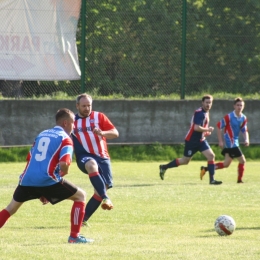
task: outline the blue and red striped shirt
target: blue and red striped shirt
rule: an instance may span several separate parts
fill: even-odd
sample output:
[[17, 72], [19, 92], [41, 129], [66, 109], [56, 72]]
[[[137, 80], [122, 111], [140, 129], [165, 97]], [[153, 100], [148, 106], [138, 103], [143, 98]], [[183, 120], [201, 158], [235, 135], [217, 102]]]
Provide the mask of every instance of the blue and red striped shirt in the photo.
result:
[[72, 160], [73, 147], [73, 143], [69, 135], [59, 126], [55, 126], [54, 128], [46, 130], [40, 133], [36, 138], [34, 144], [29, 153], [27, 157], [27, 163], [26, 167], [24, 171], [20, 176], [19, 184], [23, 186], [33, 186], [38, 187], [49, 186], [55, 184], [63, 178], [55, 170], [59, 162], [66, 162], [69, 166]]
[[239, 134], [240, 132], [244, 133], [248, 131], [247, 126], [247, 117], [243, 114], [239, 117], [236, 115], [234, 111], [226, 115], [217, 123], [217, 127], [220, 129], [224, 129], [224, 133], [225, 147], [228, 148], [238, 147], [239, 145]]

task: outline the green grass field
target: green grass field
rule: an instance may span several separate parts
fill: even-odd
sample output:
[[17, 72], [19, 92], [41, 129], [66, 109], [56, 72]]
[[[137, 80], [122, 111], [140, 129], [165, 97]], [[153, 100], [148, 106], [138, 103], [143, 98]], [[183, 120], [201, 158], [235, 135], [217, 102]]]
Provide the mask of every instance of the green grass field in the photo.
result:
[[[70, 211], [72, 202], [66, 201], [53, 206], [48, 204], [44, 206], [37, 200], [25, 203], [1, 230], [0, 249], [0, 260], [7, 260], [56, 259], [71, 260], [87, 259], [91, 260], [116, 259], [200, 259], [218, 259], [222, 260], [239, 259], [260, 259], [260, 212], [259, 208], [260, 192], [259, 162], [248, 162], [243, 184], [236, 184], [236, 161], [227, 169], [216, 171], [216, 179], [224, 182], [219, 186], [212, 186], [208, 184], [208, 175], [202, 182], [199, 178], [199, 169], [202, 162], [192, 161], [189, 165], [167, 170], [164, 182], [159, 178], [158, 169], [159, 162], [113, 162], [114, 182], [115, 187], [108, 192], [115, 207], [112, 211], [104, 211], [100, 209], [93, 215], [90, 221], [91, 228], [82, 228], [81, 234], [96, 240], [93, 244], [84, 244], [72, 245], [67, 243], [70, 227]], [[1, 197], [0, 210], [9, 203], [18, 180], [18, 175], [24, 169], [25, 163], [1, 163], [1, 183], [0, 187]], [[225, 237], [218, 236], [214, 229], [215, 219], [222, 214], [231, 215], [236, 222], [237, 228], [231, 236]], [[81, 173], [73, 162], [70, 175], [66, 177], [87, 191], [88, 197], [92, 195], [93, 191], [87, 176]]]

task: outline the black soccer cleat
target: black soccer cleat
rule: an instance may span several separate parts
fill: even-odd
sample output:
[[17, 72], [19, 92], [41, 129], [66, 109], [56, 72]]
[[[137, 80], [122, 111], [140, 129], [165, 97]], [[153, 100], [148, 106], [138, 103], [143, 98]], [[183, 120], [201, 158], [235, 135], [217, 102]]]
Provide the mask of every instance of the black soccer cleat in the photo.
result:
[[165, 176], [166, 169], [163, 168], [163, 165], [160, 165], [159, 168], [159, 174], [161, 179], [164, 180], [164, 174]]
[[222, 184], [222, 181], [220, 181], [214, 180], [210, 182], [210, 185], [218, 185]]

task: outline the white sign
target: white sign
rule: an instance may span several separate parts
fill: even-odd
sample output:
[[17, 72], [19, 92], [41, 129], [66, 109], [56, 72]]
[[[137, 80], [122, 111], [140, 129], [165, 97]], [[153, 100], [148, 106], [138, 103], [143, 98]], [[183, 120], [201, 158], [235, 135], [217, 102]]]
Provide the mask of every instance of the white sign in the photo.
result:
[[81, 74], [78, 59], [76, 43], [76, 32], [81, 6], [81, 0], [0, 0], [0, 79], [7, 80], [75, 80], [80, 79]]

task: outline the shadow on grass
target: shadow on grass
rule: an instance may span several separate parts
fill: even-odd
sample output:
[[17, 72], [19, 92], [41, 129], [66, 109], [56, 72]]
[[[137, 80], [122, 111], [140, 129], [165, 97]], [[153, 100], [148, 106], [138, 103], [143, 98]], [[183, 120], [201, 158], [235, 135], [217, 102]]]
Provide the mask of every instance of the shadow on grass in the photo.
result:
[[234, 230], [260, 230], [260, 227], [239, 227], [241, 228], [237, 228]]
[[[161, 184], [140, 184], [124, 185], [116, 185], [113, 187], [114, 189], [117, 188], [135, 187], [141, 187], [156, 186], [178, 186], [180, 185], [180, 183], [163, 183]], [[182, 185], [191, 185], [195, 186], [199, 184], [196, 183], [181, 183], [181, 186]]]
[[[258, 227], [240, 227], [235, 229], [235, 231], [242, 230], [260, 230], [260, 226]], [[212, 229], [205, 230], [202, 232], [206, 233], [210, 233], [209, 232], [215, 231], [214, 228]]]
[[55, 229], [63, 229], [68, 227], [66, 226], [42, 226], [30, 227], [26, 227], [22, 226], [24, 227], [5, 227], [6, 229], [13, 230], [24, 230], [22, 229], [33, 230], [31, 229], [36, 230], [34, 229], [39, 230], [43, 230], [46, 229], [44, 230], [52, 229], [50, 230]]

